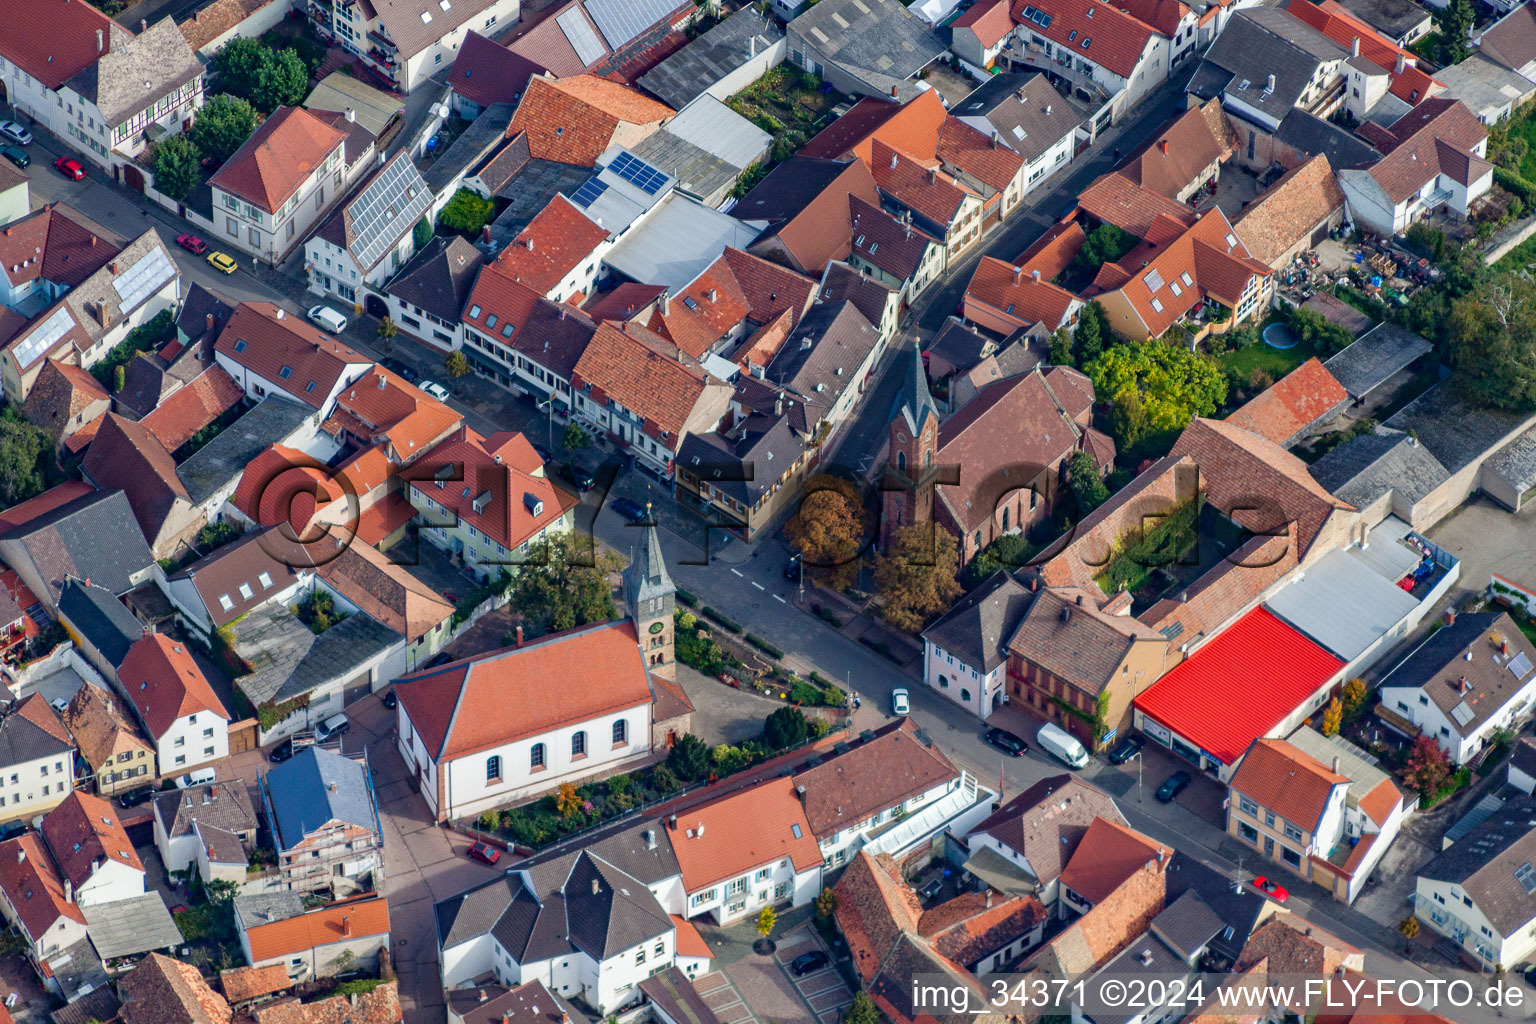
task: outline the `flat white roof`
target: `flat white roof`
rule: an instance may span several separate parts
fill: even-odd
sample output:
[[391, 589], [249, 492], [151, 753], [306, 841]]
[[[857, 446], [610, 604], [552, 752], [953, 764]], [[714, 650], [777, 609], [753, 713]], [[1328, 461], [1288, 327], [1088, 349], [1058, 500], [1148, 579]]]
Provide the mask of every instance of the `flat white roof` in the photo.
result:
[[1419, 602], [1376, 569], [1354, 549], [1332, 551], [1308, 568], [1301, 577], [1265, 602], [1272, 612], [1347, 662], [1354, 660], [1416, 609]]

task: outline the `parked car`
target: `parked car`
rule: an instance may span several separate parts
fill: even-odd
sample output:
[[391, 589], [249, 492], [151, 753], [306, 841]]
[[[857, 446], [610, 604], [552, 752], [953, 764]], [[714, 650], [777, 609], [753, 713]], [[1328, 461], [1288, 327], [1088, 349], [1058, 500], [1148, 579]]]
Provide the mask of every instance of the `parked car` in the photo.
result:
[[1156, 798], [1161, 802], [1166, 803], [1170, 802], [1189, 785], [1192, 779], [1187, 771], [1180, 770], [1169, 776], [1156, 792]]
[[595, 486], [595, 479], [593, 474], [576, 463], [568, 462], [561, 466], [561, 475], [566, 479], [582, 493], [589, 491]]
[[323, 742], [340, 736], [349, 731], [350, 727], [350, 721], [344, 713], [339, 713], [326, 719], [315, 728], [315, 737], [318, 742]]
[[346, 328], [348, 321], [345, 316], [325, 305], [317, 305], [308, 310], [307, 315], [309, 319], [332, 334], [341, 334]]
[[0, 841], [5, 841], [20, 835], [26, 832], [28, 827], [25, 821], [19, 819], [0, 826]]
[[785, 565], [782, 572], [783, 577], [786, 581], [799, 583], [802, 575], [802, 560], [799, 554], [791, 557]]
[[33, 137], [27, 128], [13, 120], [0, 121], [0, 138], [24, 146], [33, 143]]
[[1079, 740], [1055, 724], [1046, 722], [1038, 732], [1037, 738], [1040, 748], [1070, 768], [1077, 769], [1085, 767], [1089, 760], [1088, 753]]
[[396, 708], [398, 704], [398, 697], [396, 691], [391, 688], [384, 696], [381, 701], [384, 707], [392, 710]]
[[891, 691], [892, 712], [898, 716], [907, 716], [910, 712], [910, 704], [909, 693], [906, 688], [896, 688]]
[[17, 167], [24, 169], [30, 165], [30, 158], [26, 151], [14, 144], [8, 144], [0, 147], [0, 153]]
[[636, 523], [649, 521], [650, 516], [648, 511], [637, 502], [623, 497], [618, 497], [611, 500], [610, 505], [614, 512], [631, 522]]
[[199, 237], [188, 233], [182, 233], [177, 236], [176, 241], [179, 246], [196, 255], [203, 255], [209, 248], [207, 243]]
[[192, 771], [177, 778], [175, 782], [177, 788], [183, 789], [216, 781], [216, 770], [212, 767]]
[[1108, 756], [1110, 763], [1117, 765], [1122, 765], [1138, 756], [1144, 744], [1143, 738], [1135, 734], [1124, 736], [1111, 750]]
[[985, 736], [986, 742], [1003, 752], [1016, 757], [1022, 756], [1029, 751], [1029, 745], [1020, 737], [1006, 730], [994, 727], [988, 730]]
[[277, 744], [269, 754], [268, 759], [270, 763], [277, 764], [284, 762], [292, 758], [296, 752], [294, 740], [290, 737]]
[[207, 256], [207, 262], [216, 269], [226, 274], [233, 274], [238, 268], [238, 263], [230, 256], [220, 251], [214, 251]]
[[467, 857], [485, 864], [494, 866], [498, 861], [501, 855], [501, 850], [489, 843], [481, 840], [470, 845], [466, 851]]
[[55, 168], [73, 181], [82, 180], [86, 175], [85, 169], [80, 162], [72, 158], [60, 157], [54, 161]]
[[922, 898], [930, 900], [937, 896], [942, 887], [943, 881], [941, 877], [936, 876], [925, 882], [919, 890], [919, 894]]
[[1276, 882], [1264, 876], [1258, 876], [1253, 879], [1251, 884], [1266, 895], [1278, 902], [1283, 903], [1287, 901], [1290, 895], [1287, 889]]
[[795, 976], [799, 977], [828, 966], [831, 961], [825, 951], [815, 950], [796, 957], [790, 964], [790, 970]]
[[153, 799], [157, 791], [153, 786], [145, 786], [117, 796], [118, 803], [125, 808], [137, 806]]
[[[429, 660], [423, 668], [426, 669], [432, 669], [448, 663], [453, 660], [453, 655], [446, 651], [439, 653]], [[450, 596], [449, 600], [454, 600]]]
[[420, 390], [441, 402], [445, 402], [449, 400], [450, 396], [449, 390], [442, 385], [429, 380], [419, 380], [416, 385]]
[[386, 369], [394, 373], [410, 383], [415, 384], [419, 378], [413, 369], [401, 360], [390, 358], [386, 358], [379, 363]]

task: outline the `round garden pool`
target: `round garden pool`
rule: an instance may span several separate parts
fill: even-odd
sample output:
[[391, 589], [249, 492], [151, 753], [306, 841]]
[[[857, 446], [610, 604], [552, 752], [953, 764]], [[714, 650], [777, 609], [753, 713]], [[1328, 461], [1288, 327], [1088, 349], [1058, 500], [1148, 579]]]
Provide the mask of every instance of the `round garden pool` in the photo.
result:
[[1263, 339], [1269, 347], [1279, 350], [1286, 350], [1295, 347], [1297, 340], [1287, 326], [1281, 323], [1274, 323], [1265, 328], [1263, 332]]

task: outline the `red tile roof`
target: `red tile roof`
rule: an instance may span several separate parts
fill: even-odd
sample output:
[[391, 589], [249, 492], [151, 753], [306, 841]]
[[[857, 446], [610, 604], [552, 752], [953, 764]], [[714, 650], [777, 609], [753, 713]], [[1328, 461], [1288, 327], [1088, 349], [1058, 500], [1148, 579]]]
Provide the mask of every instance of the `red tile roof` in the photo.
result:
[[227, 1002], [209, 987], [196, 968], [158, 953], [151, 953], [119, 982], [118, 993], [122, 1000], [121, 1017], [124, 1024], [230, 1024], [231, 1012]]
[[[528, 642], [525, 646], [502, 649], [401, 678], [396, 685], [399, 702], [430, 754], [440, 763], [628, 709], [650, 706], [653, 697], [632, 622], [620, 621], [589, 626]], [[549, 687], [558, 680], [560, 700], [549, 700]], [[589, 737], [589, 743], [608, 743], [609, 736]]]
[[213, 364], [184, 386], [178, 389], [140, 422], [159, 440], [166, 450], [173, 453], [201, 430], [238, 405], [244, 396], [243, 388], [221, 367]]
[[[470, 525], [511, 552], [553, 524], [579, 503], [576, 496], [556, 486], [549, 478], [542, 459], [522, 434], [499, 433], [486, 438], [467, 426], [429, 452], [404, 474], [411, 490], [450, 510], [461, 523]], [[446, 480], [440, 489], [433, 477], [440, 467], [452, 465], [458, 478]], [[490, 494], [489, 500], [479, 512], [474, 508], [482, 495]]]
[[293, 538], [304, 538], [309, 524], [319, 508], [327, 503], [347, 500], [346, 488], [323, 465], [303, 452], [280, 445], [272, 445], [246, 466], [229, 502], [250, 521], [263, 528], [287, 523]]
[[337, 943], [348, 937], [357, 938], [390, 934], [390, 923], [387, 902], [383, 896], [371, 895], [328, 905], [290, 918], [245, 929], [252, 960], [256, 962], [306, 953], [311, 949]]
[[1487, 131], [1466, 106], [1458, 100], [1436, 98], [1423, 103], [1385, 129], [1372, 134], [1371, 141], [1387, 154], [1367, 171], [1394, 203], [1400, 203], [1419, 192], [1435, 175], [1443, 173], [1464, 185], [1490, 172], [1493, 165], [1474, 155], [1474, 148], [1487, 138]]
[[[1257, 738], [1263, 737], [1342, 670], [1344, 663], [1261, 607], [1255, 608], [1134, 699], [1136, 708], [1227, 765], [1234, 764]], [[1209, 714], [1213, 706], [1225, 709], [1221, 715]]]
[[[964, 294], [966, 306], [977, 303], [989, 308], [993, 316], [1006, 318], [1022, 328], [1042, 323], [1048, 331], [1053, 331], [1067, 322], [1078, 299], [1073, 293], [1051, 282], [1050, 276], [1041, 271], [1037, 279], [1033, 271], [984, 256], [978, 263]], [[967, 319], [979, 319], [968, 310]]]
[[1140, 20], [1152, 26], [1165, 36], [1173, 37], [1184, 18], [1191, 13], [1190, 7], [1179, 0], [1121, 0], [1120, 5], [1121, 9]]
[[979, 0], [952, 23], [952, 28], [969, 28], [976, 36], [979, 43], [985, 48], [990, 48], [1003, 39], [1014, 27], [1009, 11], [1009, 0]]
[[947, 167], [953, 167], [999, 191], [1006, 189], [1024, 166], [1024, 158], [1009, 147], [995, 142], [993, 138], [956, 118], [947, 116], [943, 123], [935, 156]]
[[375, 366], [338, 395], [335, 410], [323, 428], [334, 434], [344, 431], [359, 442], [366, 444], [382, 441], [396, 461], [410, 462], [460, 424], [464, 418], [444, 404], [406, 382], [391, 371]]
[[1313, 357], [1225, 418], [1229, 421], [1283, 446], [1291, 439], [1348, 401], [1348, 394], [1318, 358]]
[[1029, 31], [1045, 37], [1076, 56], [1099, 65], [1128, 80], [1133, 76], [1148, 43], [1157, 30], [1121, 9], [1095, 0], [1053, 0], [1050, 6], [1051, 22], [1049, 27], [1043, 27], [1025, 18], [1023, 12], [1028, 0], [1013, 0], [1012, 15], [1014, 22], [1029, 23]]
[[864, 98], [805, 145], [800, 151], [802, 155], [830, 159], [856, 157], [872, 168], [876, 159], [872, 143], [877, 140], [918, 160], [932, 160], [938, 148], [947, 117], [943, 103], [936, 90], [923, 90], [902, 105], [885, 98]]
[[976, 196], [973, 192], [936, 167], [926, 167], [914, 158], [876, 139], [872, 145], [874, 161], [871, 166], [871, 172], [879, 189], [896, 202], [911, 209], [943, 229], [947, 229], [963, 211], [966, 198]]
[[670, 829], [669, 838], [680, 869], [685, 892], [693, 893], [788, 857], [798, 872], [820, 864], [823, 858], [791, 778], [776, 778], [756, 784], [678, 815], [676, 827]]
[[1319, 154], [1286, 174], [1244, 209], [1233, 226], [1253, 257], [1272, 265], [1305, 238], [1309, 239], [1313, 230], [1343, 206], [1345, 197], [1326, 156]]
[[309, 111], [299, 107], [278, 107], [208, 182], [211, 186], [242, 198], [274, 215], [329, 156], [343, 146], [346, 135]]
[[1358, 806], [1377, 826], [1383, 826], [1392, 813], [1396, 810], [1403, 800], [1403, 795], [1390, 778], [1384, 780], [1366, 794], [1358, 795]]
[[83, 926], [86, 922], [77, 904], [65, 899], [63, 882], [46, 850], [39, 834], [30, 832], [0, 844], [0, 888], [34, 941], [39, 940], [61, 918], [67, 918]]
[[336, 538], [341, 552], [318, 568], [318, 575], [349, 601], [384, 625], [414, 642], [449, 620], [454, 613], [454, 605], [391, 558], [367, 543], [348, 543], [345, 538]]
[[121, 247], [99, 233], [100, 229], [78, 222], [72, 212], [52, 203], [0, 229], [0, 272], [15, 286], [41, 278], [60, 284], [77, 286], [120, 254]]
[[[724, 265], [718, 261], [686, 286], [680, 292], [654, 311], [649, 323], [649, 328], [671, 341], [692, 359], [700, 359], [722, 338], [747, 319], [750, 311], [746, 297]], [[726, 272], [717, 272], [717, 266]]]
[[[849, 162], [818, 191], [798, 202], [803, 193], [797, 190], [797, 208], [780, 222], [770, 221], [770, 235], [776, 237], [797, 268], [819, 275], [829, 261], [846, 259], [851, 250], [852, 234], [848, 197], [856, 196], [873, 205], [880, 205], [879, 191], [868, 167], [862, 161], [854, 160]], [[798, 155], [776, 168], [745, 197], [733, 212], [736, 217], [750, 220], [752, 207], [763, 205], [754, 199], [774, 200], [765, 196], [777, 190], [780, 184], [775, 175], [791, 178], [802, 173]]]
[[1138, 185], [1129, 178], [1117, 172], [1111, 172], [1095, 180], [1078, 197], [1079, 208], [1096, 219], [1119, 227], [1140, 238], [1147, 238], [1160, 214], [1186, 226], [1195, 223], [1195, 213], [1190, 208], [1151, 189]]
[[665, 432], [669, 435], [669, 448], [678, 444], [700, 399], [710, 385], [705, 375], [652, 348], [636, 332], [605, 323], [600, 325], [576, 364], [572, 383], [578, 387], [591, 384], [593, 399], [612, 398], [646, 421], [646, 433]]
[[26, 523], [85, 495], [95, 493], [95, 488], [85, 481], [77, 480], [68, 480], [34, 497], [0, 512], [0, 531], [8, 530]]
[[[537, 77], [530, 80], [508, 130], [509, 137], [522, 130], [527, 133], [531, 157], [590, 168], [613, 142], [616, 131], [623, 124], [657, 126], [675, 113], [671, 108], [627, 86], [586, 74], [557, 79]], [[626, 137], [630, 145], [640, 140]]]
[[1093, 904], [1101, 903], [1137, 872], [1172, 854], [1168, 848], [1122, 824], [1103, 818], [1096, 818], [1089, 826], [1060, 876], [1060, 883]]
[[366, 366], [370, 360], [317, 328], [267, 302], [241, 302], [214, 344], [217, 353], [258, 375], [306, 404], [320, 408], [349, 367]]
[[1313, 757], [1283, 740], [1261, 738], [1255, 740], [1229, 783], [1230, 787], [1251, 799], [1263, 808], [1310, 832], [1316, 831], [1335, 787], [1349, 784], [1348, 778], [1333, 771]]
[[[721, 272], [721, 263], [726, 266], [749, 306], [748, 317], [761, 324], [766, 324], [787, 309], [791, 314], [791, 324], [795, 326], [814, 299], [817, 281], [790, 269], [734, 247], [727, 247], [711, 269]], [[850, 201], [857, 198], [850, 195]]]
[[[467, 32], [455, 58], [448, 83], [455, 93], [483, 107], [500, 102], [516, 102], [525, 89], [530, 78], [546, 70], [514, 49], [506, 47], [475, 31]], [[538, 30], [560, 32], [554, 17], [550, 16], [534, 28], [517, 42], [522, 43]], [[572, 74], [582, 70], [573, 57]]]
[[[1396, 45], [1353, 15], [1335, 0], [1324, 0], [1318, 5], [1307, 0], [1294, 0], [1285, 9], [1297, 20], [1323, 33], [1349, 51], [1358, 38], [1361, 57], [1387, 71], [1390, 81], [1389, 90], [1393, 95], [1410, 104], [1415, 104], [1429, 98], [1432, 92], [1444, 88], [1433, 77], [1417, 67], [1417, 55]], [[1395, 70], [1400, 58], [1406, 63], [1402, 72]]]
[[[50, 90], [57, 89], [92, 64], [115, 43], [120, 44], [133, 34], [113, 21], [92, 5], [74, 0], [11, 0], [6, 6], [6, 28], [0, 35], [0, 54]], [[97, 32], [102, 33], [100, 45], [97, 40]]]
[[676, 952], [678, 956], [705, 958], [713, 958], [714, 954], [693, 923], [676, 915], [670, 915], [676, 930]]
[[112, 805], [107, 800], [76, 790], [44, 817], [41, 830], [62, 876], [77, 889], [88, 881], [94, 873], [97, 860], [112, 861], [139, 872], [144, 869]]
[[608, 232], [562, 195], [557, 194], [492, 263], [492, 268], [506, 277], [524, 284], [541, 294], [552, 291], [608, 238]]
[[184, 644], [175, 641], [163, 634], [151, 634], [134, 643], [118, 671], [124, 690], [155, 738], [160, 737], [180, 718], [205, 711], [228, 721], [232, 718], [214, 692]]
[[233, 1003], [237, 1003], [282, 991], [292, 986], [293, 982], [288, 976], [286, 964], [274, 964], [264, 967], [243, 967], [221, 971], [220, 982], [226, 998]]

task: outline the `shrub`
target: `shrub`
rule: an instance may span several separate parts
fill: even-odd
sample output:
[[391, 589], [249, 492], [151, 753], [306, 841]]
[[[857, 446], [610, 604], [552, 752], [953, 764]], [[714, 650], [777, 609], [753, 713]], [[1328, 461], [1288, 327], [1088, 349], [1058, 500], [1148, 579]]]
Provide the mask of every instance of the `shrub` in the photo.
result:
[[808, 683], [802, 682], [795, 682], [790, 689], [789, 698], [793, 703], [804, 706], [814, 706], [821, 703], [822, 692]]
[[494, 203], [467, 189], [459, 189], [444, 207], [438, 217], [438, 230], [453, 232], [472, 238], [479, 235], [484, 225], [493, 218], [495, 211]]
[[771, 750], [781, 750], [804, 743], [811, 736], [811, 721], [798, 707], [782, 707], [769, 714], [765, 720], [763, 735], [763, 742]]
[[677, 588], [675, 594], [677, 601], [690, 608], [695, 608], [698, 604], [698, 598], [689, 591], [682, 588]]
[[706, 606], [702, 610], [705, 616], [715, 621], [733, 633], [743, 633], [743, 627], [732, 619], [713, 608]]
[[784, 653], [783, 651], [767, 641], [750, 633], [746, 633], [744, 638], [748, 643], [774, 658], [782, 658]]
[[821, 693], [821, 701], [823, 705], [836, 708], [841, 707], [846, 703], [847, 695], [842, 689], [836, 686], [826, 686]]

